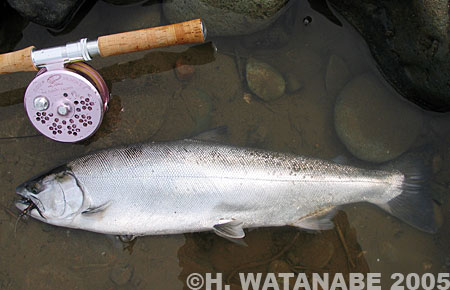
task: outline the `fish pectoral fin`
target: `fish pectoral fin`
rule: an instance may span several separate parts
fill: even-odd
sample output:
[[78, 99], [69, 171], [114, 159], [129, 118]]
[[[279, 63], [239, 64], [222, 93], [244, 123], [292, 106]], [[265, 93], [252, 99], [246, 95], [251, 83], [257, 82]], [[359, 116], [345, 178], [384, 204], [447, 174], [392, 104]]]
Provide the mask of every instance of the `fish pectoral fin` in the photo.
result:
[[320, 211], [314, 214], [309, 216], [303, 217], [296, 221], [292, 224], [293, 226], [305, 229], [314, 230], [329, 230], [334, 228], [334, 224], [332, 220], [338, 210], [337, 206], [336, 207], [328, 208]]
[[110, 202], [107, 202], [99, 206], [91, 207], [88, 208], [81, 213], [84, 215], [88, 215], [102, 212], [107, 209], [110, 204]]
[[245, 237], [245, 233], [242, 227], [243, 222], [232, 219], [234, 220], [224, 220], [220, 222], [220, 223], [213, 226], [213, 229], [215, 233], [219, 236], [229, 239], [241, 239]]

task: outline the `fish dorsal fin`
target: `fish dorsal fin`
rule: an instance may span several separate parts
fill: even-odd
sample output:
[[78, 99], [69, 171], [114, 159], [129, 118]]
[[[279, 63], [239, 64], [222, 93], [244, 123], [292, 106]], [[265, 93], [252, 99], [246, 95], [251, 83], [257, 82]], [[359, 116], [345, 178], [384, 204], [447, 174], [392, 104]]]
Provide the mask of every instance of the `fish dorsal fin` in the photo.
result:
[[228, 131], [226, 126], [221, 126], [204, 132], [197, 135], [191, 138], [192, 140], [203, 141], [213, 142], [226, 143], [227, 139]]
[[219, 236], [229, 239], [241, 239], [245, 237], [245, 233], [242, 227], [242, 222], [233, 219], [231, 220], [221, 220], [219, 224], [214, 225], [213, 228], [214, 232]]
[[338, 207], [331, 207], [329, 208], [323, 209], [309, 216], [303, 217], [296, 221], [292, 224], [293, 226], [305, 229], [314, 230], [328, 230], [334, 228], [334, 224], [332, 219], [338, 211]]

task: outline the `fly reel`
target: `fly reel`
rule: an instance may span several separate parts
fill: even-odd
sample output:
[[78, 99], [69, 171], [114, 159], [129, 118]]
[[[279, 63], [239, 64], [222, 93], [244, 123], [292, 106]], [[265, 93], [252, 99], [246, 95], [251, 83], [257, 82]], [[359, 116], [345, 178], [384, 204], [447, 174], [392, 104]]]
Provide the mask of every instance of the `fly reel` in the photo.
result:
[[75, 142], [83, 140], [94, 134], [101, 124], [110, 96], [108, 88], [105, 82], [98, 72], [84, 62], [91, 60], [91, 57], [99, 55], [103, 57], [132, 52], [174, 45], [204, 42], [206, 35], [206, 30], [200, 18], [175, 24], [138, 30], [99, 37], [97, 40], [89, 41], [85, 38], [73, 43], [69, 43], [64, 46], [35, 50], [33, 46], [20, 50], [0, 55], [0, 74], [24, 71], [34, 71], [39, 70], [36, 76], [29, 85], [24, 96], [24, 105], [29, 118], [36, 129], [47, 137], [60, 142]]
[[109, 90], [105, 82], [98, 72], [84, 62], [74, 62], [57, 69], [42, 68], [29, 85], [24, 96], [24, 105], [29, 118], [34, 127], [41, 133], [47, 137], [56, 141], [63, 142], [77, 142], [87, 138], [94, 134], [100, 126], [110, 98]]

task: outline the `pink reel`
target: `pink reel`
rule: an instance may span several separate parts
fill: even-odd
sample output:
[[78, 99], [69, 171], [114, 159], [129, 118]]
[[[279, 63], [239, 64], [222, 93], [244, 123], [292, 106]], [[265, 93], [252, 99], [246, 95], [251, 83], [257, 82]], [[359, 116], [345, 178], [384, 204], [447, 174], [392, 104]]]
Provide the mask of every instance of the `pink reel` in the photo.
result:
[[77, 142], [85, 139], [94, 134], [101, 124], [110, 96], [106, 83], [97, 71], [87, 64], [83, 62], [75, 62], [56, 69], [52, 69], [42, 68], [27, 88], [24, 98], [24, 106], [29, 118], [36, 129], [48, 138], [61, 142]]

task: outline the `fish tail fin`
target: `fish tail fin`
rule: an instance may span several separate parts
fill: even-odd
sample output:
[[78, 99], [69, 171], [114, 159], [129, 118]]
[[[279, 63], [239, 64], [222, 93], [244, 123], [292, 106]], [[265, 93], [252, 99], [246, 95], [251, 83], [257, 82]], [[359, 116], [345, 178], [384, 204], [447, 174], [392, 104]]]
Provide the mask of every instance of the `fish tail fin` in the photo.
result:
[[385, 203], [377, 203], [377, 205], [394, 216], [414, 227], [425, 232], [432, 233], [436, 233], [438, 229], [438, 224], [436, 216], [435, 205], [431, 197], [428, 179], [430, 170], [419, 160], [401, 160], [392, 166], [399, 168], [404, 175], [404, 179], [400, 187], [401, 191], [401, 194], [391, 199]]

